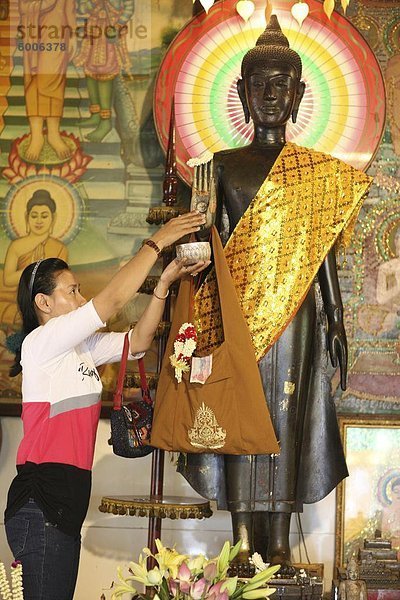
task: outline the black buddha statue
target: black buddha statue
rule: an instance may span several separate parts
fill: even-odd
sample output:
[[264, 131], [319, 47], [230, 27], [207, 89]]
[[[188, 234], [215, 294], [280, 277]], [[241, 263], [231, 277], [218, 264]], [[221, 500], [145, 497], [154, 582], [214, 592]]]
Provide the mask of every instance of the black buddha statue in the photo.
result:
[[[350, 191], [354, 208], [368, 185], [367, 177], [329, 156], [289, 144], [286, 140], [286, 125], [290, 118], [295, 122], [305, 88], [300, 56], [290, 48], [274, 14], [269, 23], [254, 47], [244, 57], [237, 87], [247, 123], [251, 118], [254, 125], [254, 139], [248, 146], [215, 153], [213, 160], [216, 201], [216, 224], [223, 240], [228, 262], [256, 347], [265, 394], [280, 448], [280, 455], [234, 456], [230, 455], [190, 454], [179, 462], [178, 469], [198, 492], [207, 498], [217, 500], [218, 507], [231, 511], [234, 542], [242, 538], [242, 550], [238, 560], [244, 563], [255, 550], [272, 564], [281, 564], [286, 572], [292, 571], [289, 532], [292, 512], [302, 512], [303, 503], [316, 502], [329, 493], [347, 473], [333, 402], [330, 396], [328, 353], [334, 367], [340, 366], [342, 390], [346, 388], [347, 346], [343, 318], [343, 309], [336, 268], [335, 245], [341, 229], [346, 227], [353, 209], [347, 205], [330, 214], [333, 193], [343, 201], [344, 191]], [[231, 238], [237, 235], [248, 248], [235, 263]], [[342, 179], [341, 169], [358, 173], [362, 181], [355, 192], [346, 178]], [[270, 341], [262, 347], [264, 321], [271, 329]], [[285, 304], [288, 295], [294, 297], [290, 308]], [[317, 227], [318, 210], [325, 216]], [[329, 188], [335, 178], [335, 190]], [[275, 279], [268, 279], [273, 270]]]

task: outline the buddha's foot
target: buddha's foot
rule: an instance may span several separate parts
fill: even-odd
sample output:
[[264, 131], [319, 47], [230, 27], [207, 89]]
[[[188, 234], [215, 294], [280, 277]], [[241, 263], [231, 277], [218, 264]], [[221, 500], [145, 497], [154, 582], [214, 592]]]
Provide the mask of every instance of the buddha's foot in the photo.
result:
[[56, 153], [59, 159], [63, 160], [68, 158], [72, 155], [72, 151], [61, 138], [60, 134], [52, 134], [48, 133], [47, 139], [49, 144], [50, 144]]
[[278, 574], [283, 577], [294, 577], [296, 573], [296, 569], [293, 566], [290, 560], [283, 557], [275, 556], [271, 560], [271, 565], [281, 565]]
[[39, 134], [41, 135], [36, 134], [35, 136], [31, 136], [31, 140], [25, 154], [27, 161], [37, 161], [39, 157], [44, 144], [44, 134]]
[[281, 576], [288, 577], [294, 577], [296, 574], [296, 570], [294, 566], [293, 568], [293, 565], [286, 564], [288, 565], [282, 565], [279, 571], [278, 572]]
[[294, 568], [290, 559], [290, 551], [289, 547], [282, 547], [280, 546], [274, 550], [270, 553], [270, 565], [281, 565], [280, 569], [278, 572], [281, 576], [288, 577], [293, 577], [296, 573], [296, 569]]
[[249, 553], [245, 552], [240, 552], [236, 557], [231, 563], [229, 569], [229, 576], [233, 577], [236, 576], [244, 578], [251, 577], [255, 574], [255, 568], [253, 564], [249, 560]]
[[100, 114], [98, 113], [93, 113], [89, 118], [83, 119], [79, 121], [79, 126], [84, 128], [89, 127], [96, 127], [99, 125], [100, 121]]
[[89, 141], [94, 142], [102, 142], [105, 137], [112, 129], [111, 119], [102, 119], [101, 121], [94, 131], [90, 133], [86, 136]]

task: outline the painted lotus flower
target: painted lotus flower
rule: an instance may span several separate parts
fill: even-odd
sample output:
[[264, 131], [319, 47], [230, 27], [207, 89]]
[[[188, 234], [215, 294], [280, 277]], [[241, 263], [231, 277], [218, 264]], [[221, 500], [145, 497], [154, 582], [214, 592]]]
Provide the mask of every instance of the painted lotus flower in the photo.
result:
[[52, 164], [48, 163], [42, 164], [31, 164], [25, 161], [22, 157], [22, 149], [27, 142], [29, 134], [23, 136], [14, 140], [8, 157], [8, 166], [3, 169], [2, 176], [9, 181], [10, 184], [15, 184], [31, 176], [44, 175], [53, 175], [65, 179], [70, 183], [74, 183], [78, 181], [86, 171], [92, 157], [84, 153], [81, 147], [79, 140], [71, 133], [62, 132], [61, 134], [64, 140], [73, 150], [72, 156], [66, 161], [60, 164]]

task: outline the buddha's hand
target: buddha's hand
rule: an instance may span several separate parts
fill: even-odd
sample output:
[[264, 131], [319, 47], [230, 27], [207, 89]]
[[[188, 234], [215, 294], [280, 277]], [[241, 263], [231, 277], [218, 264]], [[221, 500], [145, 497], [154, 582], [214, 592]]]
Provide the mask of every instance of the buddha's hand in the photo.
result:
[[185, 236], [199, 231], [202, 225], [206, 222], [206, 216], [196, 211], [193, 211], [174, 218], [169, 221], [155, 233], [151, 237], [151, 238], [161, 250], [165, 247], [171, 245]]
[[189, 265], [185, 264], [185, 259], [181, 260], [176, 258], [170, 262], [164, 270], [160, 277], [160, 282], [165, 283], [168, 287], [176, 280], [189, 275], [195, 276], [206, 268], [210, 265], [210, 261], [200, 261], [194, 264]]
[[327, 313], [328, 323], [328, 330], [327, 334], [328, 342], [328, 349], [332, 365], [335, 369], [339, 364], [340, 370], [340, 382], [342, 391], [346, 390], [348, 354], [347, 341], [343, 320], [343, 313], [342, 309], [336, 308], [332, 314]]

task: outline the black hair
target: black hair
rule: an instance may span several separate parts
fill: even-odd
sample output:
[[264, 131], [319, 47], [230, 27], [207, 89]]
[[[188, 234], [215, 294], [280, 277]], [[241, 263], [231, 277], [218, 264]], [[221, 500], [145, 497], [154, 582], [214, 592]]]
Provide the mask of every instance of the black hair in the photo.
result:
[[394, 487], [400, 486], [400, 477], [398, 477], [393, 480], [392, 480], [391, 484], [391, 488], [393, 491]]
[[32, 287], [31, 283], [32, 273], [38, 263], [32, 263], [25, 268], [21, 276], [18, 287], [17, 300], [20, 313], [22, 317], [22, 332], [21, 341], [16, 350], [15, 362], [11, 367], [9, 373], [12, 378], [23, 370], [20, 363], [21, 357], [21, 350], [23, 339], [32, 331], [39, 326], [39, 322], [35, 307], [34, 301], [36, 294], [41, 293], [48, 295], [52, 294], [56, 286], [56, 279], [58, 274], [64, 270], [69, 270], [68, 264], [64, 261], [58, 258], [48, 258], [41, 261], [36, 270]]
[[27, 204], [26, 209], [28, 215], [34, 206], [41, 205], [47, 206], [53, 215], [56, 211], [56, 204], [54, 200], [48, 191], [44, 189], [37, 189], [33, 194]]

